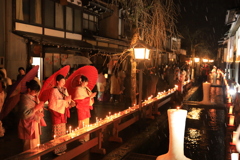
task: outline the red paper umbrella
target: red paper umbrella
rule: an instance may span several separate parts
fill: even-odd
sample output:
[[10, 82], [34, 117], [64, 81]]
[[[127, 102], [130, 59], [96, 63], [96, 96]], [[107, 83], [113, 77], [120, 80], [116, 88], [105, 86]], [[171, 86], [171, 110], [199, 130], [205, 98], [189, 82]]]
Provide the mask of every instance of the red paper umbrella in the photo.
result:
[[66, 66], [65, 66], [59, 70], [57, 71], [52, 75], [45, 81], [41, 90], [39, 94], [39, 98], [41, 102], [42, 101], [46, 102], [49, 98], [49, 94], [51, 90], [55, 85], [56, 87], [56, 77], [60, 74], [64, 76], [65, 78], [68, 73], [70, 69], [70, 66], [68, 65]]
[[70, 95], [73, 95], [74, 93], [75, 87], [79, 85], [79, 79], [81, 75], [83, 75], [87, 77], [88, 79], [88, 88], [92, 90], [96, 84], [98, 76], [98, 72], [96, 68], [92, 66], [86, 66], [82, 67], [72, 73], [66, 81], [66, 85], [65, 85], [67, 88]]
[[33, 79], [36, 77], [38, 70], [39, 66], [35, 66], [28, 72], [27, 72], [25, 76], [13, 84], [13, 85], [7, 93], [7, 96], [4, 102], [1, 113], [0, 114], [0, 120], [1, 120], [6, 116], [7, 116], [12, 109], [16, 106], [20, 99], [20, 93], [26, 93], [27, 90], [26, 83], [27, 82]]

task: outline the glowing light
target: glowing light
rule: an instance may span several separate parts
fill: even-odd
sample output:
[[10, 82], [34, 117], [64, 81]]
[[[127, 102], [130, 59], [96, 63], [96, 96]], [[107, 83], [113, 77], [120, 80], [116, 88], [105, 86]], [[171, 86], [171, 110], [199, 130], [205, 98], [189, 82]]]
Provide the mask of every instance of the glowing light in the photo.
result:
[[230, 114], [229, 123], [228, 125], [230, 126], [234, 126], [234, 120], [235, 116], [231, 115]]
[[239, 160], [239, 153], [231, 153], [231, 160]]
[[237, 138], [237, 132], [235, 131], [233, 131], [232, 142], [229, 144], [234, 145], [236, 145], [237, 140], [238, 136]]
[[104, 76], [107, 80], [108, 77], [108, 74], [104, 74]]
[[194, 62], [199, 62], [200, 60], [200, 58], [194, 58]]
[[232, 114], [233, 110], [233, 108], [232, 104], [229, 108], [229, 114]]
[[235, 95], [236, 94], [236, 90], [234, 89], [230, 89], [229, 92], [230, 95]]
[[208, 59], [202, 59], [202, 61], [206, 63], [207, 61], [208, 63]]

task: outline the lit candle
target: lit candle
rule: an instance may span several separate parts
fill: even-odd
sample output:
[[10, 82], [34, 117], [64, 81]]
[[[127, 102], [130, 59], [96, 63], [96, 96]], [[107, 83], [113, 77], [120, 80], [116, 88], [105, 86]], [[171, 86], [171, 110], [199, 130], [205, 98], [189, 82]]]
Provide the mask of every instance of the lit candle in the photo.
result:
[[231, 103], [232, 101], [231, 97], [229, 95], [228, 99], [228, 103]]
[[229, 122], [228, 126], [229, 125], [230, 126], [234, 126], [234, 118], [236, 118], [232, 115], [230, 115]]
[[239, 153], [231, 153], [231, 160], [239, 160]]
[[69, 133], [71, 133], [72, 129], [71, 125], [70, 127], [69, 125]]
[[233, 131], [233, 133], [231, 145], [236, 145], [237, 139], [237, 135], [238, 135], [236, 131]]
[[53, 136], [55, 140], [56, 136], [56, 135]]
[[232, 114], [233, 108], [232, 104], [229, 108], [229, 114]]
[[40, 144], [37, 144], [37, 148], [39, 148]]
[[187, 113], [187, 111], [182, 109], [169, 109], [167, 110], [169, 122], [168, 120], [169, 126], [169, 149], [167, 153], [163, 155], [158, 156], [156, 160], [189, 160], [184, 154], [184, 141], [185, 125]]
[[108, 74], [104, 74], [104, 76], [107, 80], [108, 77]]

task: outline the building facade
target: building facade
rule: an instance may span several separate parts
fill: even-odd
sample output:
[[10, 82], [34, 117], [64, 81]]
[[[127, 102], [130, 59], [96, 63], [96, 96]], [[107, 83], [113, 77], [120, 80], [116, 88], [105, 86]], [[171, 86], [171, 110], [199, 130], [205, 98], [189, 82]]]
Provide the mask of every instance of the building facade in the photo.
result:
[[109, 5], [101, 1], [59, 0], [4, 0], [0, 2], [0, 20], [5, 24], [0, 27], [2, 35], [0, 39], [0, 66], [7, 68], [8, 76], [12, 79], [16, 79], [17, 72], [18, 67], [24, 67], [26, 69], [32, 65], [40, 65], [39, 78], [42, 80], [48, 77], [64, 65], [71, 63], [78, 63], [69, 61], [70, 59], [74, 59], [74, 56], [81, 56], [89, 58], [91, 54], [98, 53], [104, 53], [109, 55], [122, 52], [124, 48], [128, 48], [128, 41], [124, 32], [124, 21], [121, 17], [121, 11], [113, 5]]

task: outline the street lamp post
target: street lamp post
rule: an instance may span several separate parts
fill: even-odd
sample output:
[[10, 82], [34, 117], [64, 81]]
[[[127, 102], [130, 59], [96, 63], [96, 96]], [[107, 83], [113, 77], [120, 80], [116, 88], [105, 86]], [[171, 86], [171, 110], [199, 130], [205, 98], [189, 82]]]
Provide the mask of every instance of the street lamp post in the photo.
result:
[[138, 41], [133, 47], [134, 57], [135, 60], [139, 62], [139, 68], [140, 66], [139, 71], [139, 92], [138, 103], [140, 111], [142, 107], [142, 92], [143, 76], [143, 66], [142, 61], [147, 60], [149, 60], [150, 52], [150, 51], [149, 47], [145, 46], [147, 45], [143, 43]]

